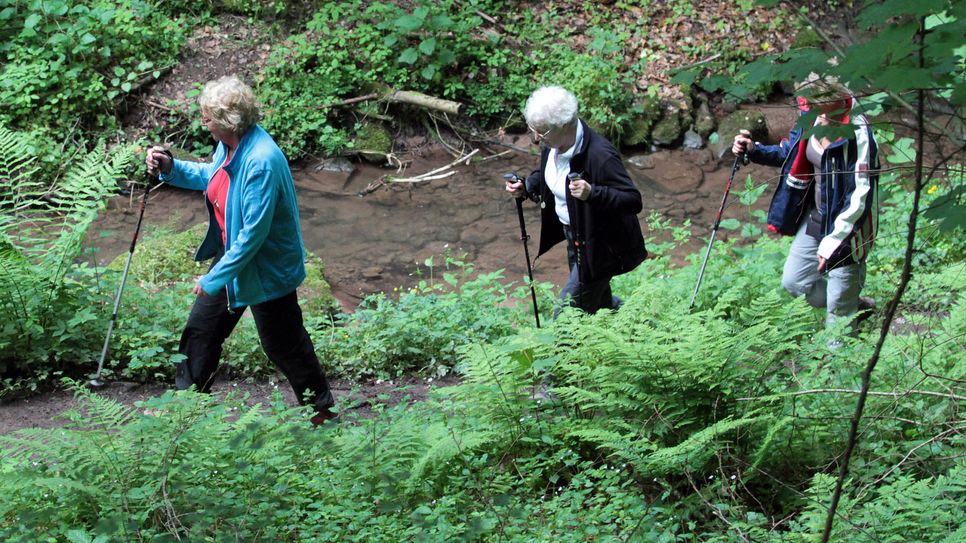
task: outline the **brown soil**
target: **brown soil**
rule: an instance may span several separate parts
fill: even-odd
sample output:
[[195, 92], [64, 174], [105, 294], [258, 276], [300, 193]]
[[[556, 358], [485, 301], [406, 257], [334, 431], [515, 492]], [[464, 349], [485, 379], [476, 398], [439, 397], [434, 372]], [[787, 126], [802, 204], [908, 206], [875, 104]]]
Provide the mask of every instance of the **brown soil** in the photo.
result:
[[[333, 380], [330, 385], [337, 402], [337, 408], [347, 421], [360, 417], [366, 418], [371, 416], [376, 405], [391, 406], [425, 399], [434, 388], [456, 383], [456, 378], [429, 379], [406, 377], [398, 380], [374, 381], [363, 383], [353, 383], [341, 380]], [[56, 428], [66, 425], [65, 413], [77, 407], [77, 401], [70, 391], [56, 390], [44, 394], [0, 404], [0, 435], [11, 433], [24, 428]], [[226, 380], [213, 385], [213, 394], [221, 398], [230, 393], [236, 398], [243, 398], [247, 406], [269, 405], [276, 390], [282, 393], [287, 405], [296, 405], [295, 395], [282, 376], [273, 379], [260, 381], [244, 380]], [[140, 402], [162, 395], [168, 388], [162, 385], [116, 382], [97, 389], [97, 393], [131, 407], [137, 407]]]

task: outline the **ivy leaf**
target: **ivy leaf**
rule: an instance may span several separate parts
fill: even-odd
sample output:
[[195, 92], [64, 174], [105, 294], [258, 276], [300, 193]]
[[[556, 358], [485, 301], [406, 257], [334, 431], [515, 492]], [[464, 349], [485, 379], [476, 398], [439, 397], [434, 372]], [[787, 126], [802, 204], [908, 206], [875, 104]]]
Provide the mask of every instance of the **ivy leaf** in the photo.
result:
[[924, 215], [929, 218], [940, 221], [939, 228], [941, 232], [951, 232], [958, 227], [966, 230], [966, 185], [960, 185], [952, 190], [948, 193], [938, 198], [924, 211]]
[[437, 64], [440, 66], [445, 66], [450, 64], [455, 61], [455, 55], [452, 50], [446, 49], [439, 49], [437, 56]]
[[385, 46], [390, 47], [394, 46], [397, 42], [398, 44], [399, 38], [395, 35], [388, 35], [383, 38], [383, 42]]
[[395, 20], [394, 26], [401, 32], [407, 33], [416, 31], [422, 26], [423, 20], [413, 15], [405, 15]]
[[721, 229], [722, 228], [729, 230], [735, 230], [739, 228], [741, 224], [737, 219], [732, 218], [728, 218], [721, 221], [719, 225]]
[[33, 13], [27, 17], [24, 22], [24, 30], [33, 30], [42, 19], [40, 15], [36, 13]]
[[398, 61], [402, 63], [411, 65], [415, 63], [419, 56], [415, 48], [410, 47], [403, 51], [399, 56]]
[[437, 72], [437, 68], [436, 65], [431, 64], [426, 66], [421, 70], [420, 74], [424, 79], [431, 80]]
[[422, 41], [419, 45], [419, 51], [427, 55], [431, 55], [435, 51], [437, 42], [435, 38], [430, 38]]
[[916, 151], [913, 146], [915, 142], [912, 138], [904, 137], [894, 143], [891, 153], [886, 158], [889, 163], [896, 164], [901, 164], [914, 161], [916, 157]]
[[132, 87], [131, 83], [129, 82], [124, 82], [121, 84], [121, 88], [125, 93], [130, 91]]

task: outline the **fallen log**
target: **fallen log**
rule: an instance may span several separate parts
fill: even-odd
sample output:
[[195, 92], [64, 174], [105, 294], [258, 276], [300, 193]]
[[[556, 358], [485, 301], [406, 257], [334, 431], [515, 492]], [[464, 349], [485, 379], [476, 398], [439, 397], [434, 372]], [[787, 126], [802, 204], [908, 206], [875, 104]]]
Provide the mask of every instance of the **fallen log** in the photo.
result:
[[325, 109], [345, 106], [367, 101], [376, 100], [392, 103], [404, 103], [451, 114], [458, 115], [462, 108], [462, 104], [454, 101], [438, 98], [414, 91], [389, 90], [384, 93], [373, 93], [311, 107], [311, 109]]
[[434, 97], [413, 91], [391, 91], [383, 99], [391, 103], [404, 103], [457, 115], [459, 114], [462, 106], [461, 103]]

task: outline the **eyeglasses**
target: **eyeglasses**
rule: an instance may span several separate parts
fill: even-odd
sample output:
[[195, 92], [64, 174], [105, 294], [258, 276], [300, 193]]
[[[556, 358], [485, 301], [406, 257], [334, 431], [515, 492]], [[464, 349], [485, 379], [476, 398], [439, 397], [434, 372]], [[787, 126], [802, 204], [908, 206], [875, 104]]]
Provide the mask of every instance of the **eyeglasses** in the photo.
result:
[[554, 131], [557, 127], [552, 127], [546, 130], [545, 132], [541, 133], [534, 128], [528, 124], [527, 127], [531, 133], [531, 137], [536, 141], [544, 139], [548, 136], [550, 132]]

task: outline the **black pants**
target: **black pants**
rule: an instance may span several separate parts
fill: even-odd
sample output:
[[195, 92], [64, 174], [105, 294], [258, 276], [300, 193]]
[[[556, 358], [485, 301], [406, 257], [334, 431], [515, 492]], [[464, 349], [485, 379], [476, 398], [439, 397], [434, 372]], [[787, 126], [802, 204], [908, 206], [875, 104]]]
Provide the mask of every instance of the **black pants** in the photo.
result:
[[[261, 344], [267, 356], [288, 379], [300, 403], [314, 406], [318, 410], [324, 410], [334, 405], [334, 400], [303, 322], [295, 291], [281, 297], [251, 306]], [[226, 293], [223, 289], [213, 296], [197, 296], [181, 338], [179, 352], [187, 358], [177, 365], [176, 387], [183, 390], [195, 385], [200, 392], [209, 392], [218, 366], [223, 344], [238, 322], [246, 308], [228, 310]]]
[[[565, 302], [569, 300], [570, 305], [579, 308], [588, 313], [595, 313], [601, 309], [617, 309], [623, 304], [622, 300], [612, 294], [609, 277], [592, 281], [580, 281], [580, 274], [577, 268], [576, 250], [573, 229], [564, 224], [564, 231], [567, 241], [567, 247], [568, 263], [570, 267], [570, 275], [567, 282], [560, 292], [560, 299]], [[554, 319], [559, 313], [559, 306], [554, 312]], [[586, 255], [582, 255], [585, 260]]]

